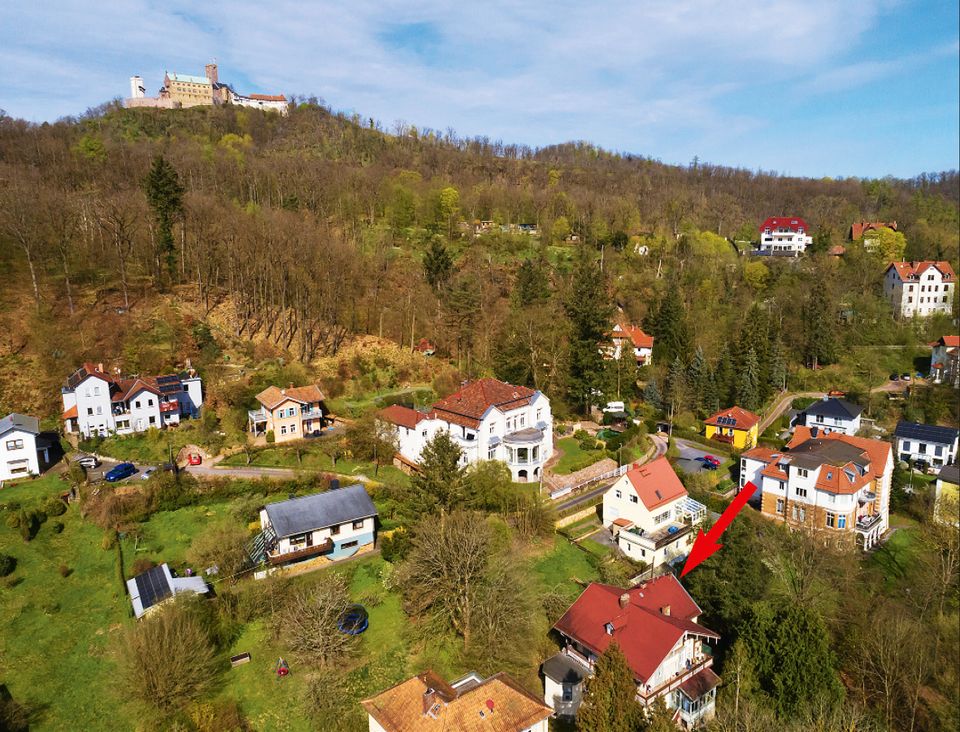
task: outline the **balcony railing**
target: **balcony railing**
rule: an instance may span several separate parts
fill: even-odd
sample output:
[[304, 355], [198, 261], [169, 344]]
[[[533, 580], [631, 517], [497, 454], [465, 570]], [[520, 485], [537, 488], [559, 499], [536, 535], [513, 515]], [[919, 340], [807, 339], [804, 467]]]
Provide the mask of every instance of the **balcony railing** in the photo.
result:
[[645, 706], [649, 704], [657, 697], [666, 692], [672, 691], [701, 670], [712, 666], [714, 659], [710, 656], [704, 656], [701, 660], [687, 668], [673, 678], [648, 691], [645, 687], [638, 687], [637, 696], [638, 700]]
[[333, 541], [329, 538], [318, 544], [301, 549], [282, 553], [275, 551], [268, 553], [267, 558], [269, 563], [275, 565], [319, 555], [330, 552], [333, 548]]
[[722, 443], [733, 444], [734, 440], [734, 436], [730, 435], [722, 434], [718, 432], [713, 435], [710, 439]]
[[874, 515], [858, 517], [854, 528], [858, 531], [866, 532], [872, 529], [881, 519], [881, 514], [872, 514]]

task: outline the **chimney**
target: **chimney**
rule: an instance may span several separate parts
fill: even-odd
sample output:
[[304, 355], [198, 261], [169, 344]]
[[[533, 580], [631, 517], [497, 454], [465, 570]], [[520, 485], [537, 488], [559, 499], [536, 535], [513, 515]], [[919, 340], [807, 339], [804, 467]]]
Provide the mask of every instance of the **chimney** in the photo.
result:
[[97, 366], [97, 370], [102, 373], [104, 372], [104, 367], [102, 362], [99, 362]]
[[288, 384], [287, 388], [289, 389], [293, 389], [294, 387], [294, 383], [292, 382], [288, 382]]
[[671, 608], [670, 605], [666, 605], [660, 608], [661, 615], [670, 616], [671, 612]]
[[210, 63], [205, 66], [205, 72], [206, 76], [212, 85], [218, 83], [218, 68], [216, 63]]
[[619, 598], [619, 605], [621, 609], [625, 609], [629, 603], [630, 597], [628, 593], [622, 593]]
[[422, 712], [425, 716], [430, 710], [436, 697], [436, 693], [434, 689], [428, 687], [422, 696]]

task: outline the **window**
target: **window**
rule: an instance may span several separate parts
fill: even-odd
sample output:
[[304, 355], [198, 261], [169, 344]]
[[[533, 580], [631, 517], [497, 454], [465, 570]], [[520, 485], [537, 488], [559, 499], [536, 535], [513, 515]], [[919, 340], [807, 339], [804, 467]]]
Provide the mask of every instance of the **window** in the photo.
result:
[[633, 503], [638, 503], [638, 497], [635, 495], [630, 495], [630, 502]]
[[924, 443], [920, 443], [918, 448], [918, 452], [921, 454], [926, 454], [927, 449], [927, 445]]
[[154, 425], [155, 425], [156, 421], [156, 417], [154, 416], [150, 416], [149, 419], [149, 424]]
[[798, 486], [794, 489], [797, 496], [803, 498], [807, 497], [807, 488]]
[[620, 490], [616, 490], [615, 493], [615, 497], [619, 499], [622, 498], [622, 491]]
[[6, 443], [6, 449], [11, 450], [22, 449], [24, 446], [24, 441], [21, 439], [17, 439], [15, 440], [8, 440]]
[[943, 448], [941, 445], [937, 445], [936, 447], [935, 445], [935, 455], [940, 456], [942, 456], [943, 452]]
[[138, 399], [135, 403], [135, 408], [139, 409], [141, 408], [141, 404], [139, 400]]
[[281, 434], [284, 435], [287, 433], [287, 428], [284, 424], [282, 427], [281, 425]]
[[357, 530], [359, 529], [363, 529], [365, 521], [362, 519], [358, 520], [354, 520], [352, 525], [353, 529]]
[[352, 548], [358, 546], [359, 542], [356, 540], [352, 540], [354, 541], [345, 542], [341, 545], [340, 549], [347, 549]]
[[846, 527], [846, 521], [847, 519], [845, 515], [842, 515], [838, 516], [838, 522], [837, 527], [841, 529], [847, 528]]
[[334, 536], [339, 534], [340, 532], [340, 527], [339, 525], [335, 525], [330, 527], [329, 531], [330, 535]]
[[795, 504], [792, 507], [792, 518], [797, 521], [798, 515], [798, 508]]
[[799, 522], [805, 522], [805, 508], [801, 507], [800, 507], [798, 512], [799, 518]]
[[536, 412], [536, 418], [539, 422], [541, 419], [542, 411], [543, 410], [538, 408]]
[[102, 413], [102, 407], [98, 405], [96, 408], [96, 411], [97, 415], [101, 415]]
[[836, 527], [836, 514], [827, 511], [826, 516], [826, 526], [832, 528]]
[[494, 460], [496, 457], [496, 447], [494, 446], [495, 447], [490, 447], [488, 450], [488, 460]]
[[148, 406], [152, 407], [154, 404], [152, 397], [151, 399], [148, 399]]
[[911, 449], [911, 445], [910, 441], [903, 441], [902, 444], [902, 449], [905, 451], [910, 451]]
[[496, 423], [493, 421], [490, 425], [489, 429], [489, 433], [492, 434], [495, 432]]
[[95, 396], [99, 396], [100, 394], [100, 387], [98, 386], [94, 386], [93, 393]]
[[525, 415], [521, 414], [519, 418], [519, 427], [521, 428], [525, 427]]
[[289, 429], [290, 433], [295, 433], [296, 431], [296, 424], [292, 424]]
[[823, 423], [824, 421], [824, 416], [822, 415], [816, 415], [816, 422], [819, 423]]
[[428, 437], [427, 436], [427, 430], [423, 430], [421, 433], [424, 438]]
[[93, 414], [93, 409], [89, 407], [87, 409], [87, 414], [88, 416], [92, 416]]
[[669, 519], [670, 513], [667, 511], [655, 516], [654, 522], [657, 524], [661, 523]]
[[802, 468], [798, 468], [797, 471], [799, 477], [804, 477], [804, 478], [808, 477], [809, 473], [808, 469]]

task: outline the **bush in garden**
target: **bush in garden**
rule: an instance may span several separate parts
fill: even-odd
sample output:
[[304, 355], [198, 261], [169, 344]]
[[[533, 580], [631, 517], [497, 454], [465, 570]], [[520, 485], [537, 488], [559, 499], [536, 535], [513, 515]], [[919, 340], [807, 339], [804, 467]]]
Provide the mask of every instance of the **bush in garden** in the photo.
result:
[[51, 525], [52, 530], [57, 534], [61, 533], [64, 529], [64, 524], [58, 520]]
[[16, 558], [10, 555], [0, 553], [0, 577], [5, 577], [11, 574], [16, 569]]
[[56, 497], [53, 497], [44, 502], [43, 509], [47, 516], [58, 516], [62, 515], [66, 512], [67, 508], [66, 504], [60, 499]]

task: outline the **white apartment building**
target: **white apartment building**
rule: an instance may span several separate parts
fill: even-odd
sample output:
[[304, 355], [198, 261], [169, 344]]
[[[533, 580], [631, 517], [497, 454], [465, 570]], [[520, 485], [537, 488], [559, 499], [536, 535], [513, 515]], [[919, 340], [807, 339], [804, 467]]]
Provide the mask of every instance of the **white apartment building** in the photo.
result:
[[741, 455], [740, 488], [750, 481], [761, 491], [761, 511], [766, 517], [783, 522], [794, 529], [835, 534], [837, 542], [854, 540], [866, 550], [877, 543], [889, 526], [889, 504], [894, 462], [890, 444], [883, 441], [850, 436], [837, 432], [825, 433], [817, 429], [798, 425], [790, 442], [782, 452], [759, 445]]
[[804, 219], [797, 217], [768, 217], [760, 227], [760, 239], [757, 254], [777, 256], [800, 256], [812, 242], [812, 238], [809, 234], [809, 228]]
[[39, 474], [42, 466], [49, 463], [48, 446], [38, 445], [39, 421], [36, 417], [12, 413], [0, 420], [0, 481], [11, 480]]
[[85, 363], [72, 375], [61, 390], [64, 410], [62, 417], [66, 433], [77, 433], [86, 438], [96, 435], [129, 434], [179, 424], [181, 418], [197, 418], [203, 401], [201, 379], [191, 367], [180, 373], [152, 377], [144, 376], [123, 376], [117, 372], [110, 374], [105, 371], [102, 364]]
[[920, 262], [891, 262], [885, 273], [883, 288], [884, 294], [891, 304], [895, 317], [924, 317], [938, 313], [951, 313], [956, 289], [956, 275], [948, 261], [922, 261]]
[[397, 460], [402, 468], [415, 469], [424, 446], [441, 431], [447, 431], [462, 451], [461, 464], [466, 465], [483, 460], [499, 460], [508, 466], [515, 482], [540, 480], [543, 466], [553, 453], [552, 415], [549, 400], [542, 392], [489, 378], [466, 383], [457, 393], [437, 402], [426, 412], [394, 404], [380, 412], [381, 419], [395, 426], [399, 444]]
[[630, 558], [644, 562], [654, 568], [687, 555], [695, 537], [694, 529], [706, 515], [706, 507], [690, 497], [666, 457], [661, 457], [649, 463], [633, 466], [613, 484], [603, 497], [603, 525], [612, 532], [619, 548]]
[[806, 427], [817, 427], [826, 433], [835, 432], [853, 436], [861, 429], [861, 416], [863, 408], [843, 399], [826, 396], [803, 409], [802, 416]]

